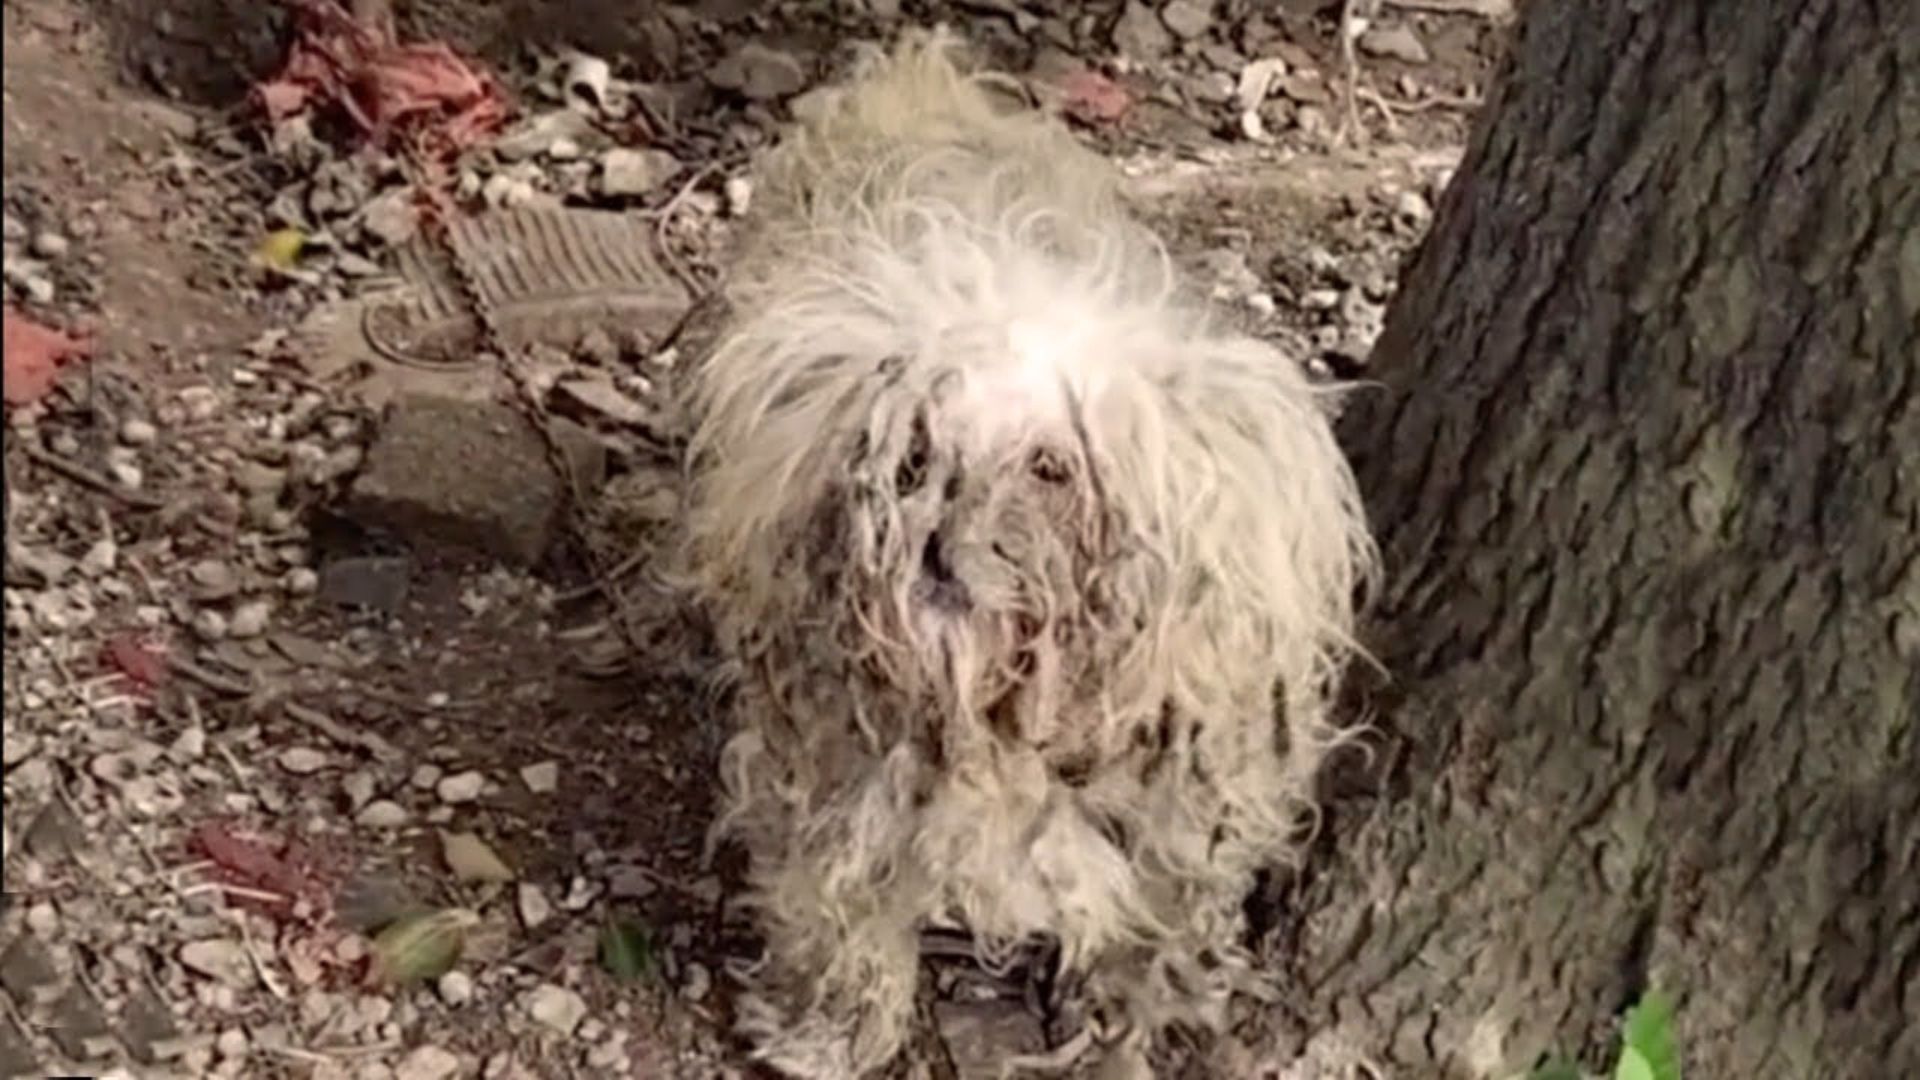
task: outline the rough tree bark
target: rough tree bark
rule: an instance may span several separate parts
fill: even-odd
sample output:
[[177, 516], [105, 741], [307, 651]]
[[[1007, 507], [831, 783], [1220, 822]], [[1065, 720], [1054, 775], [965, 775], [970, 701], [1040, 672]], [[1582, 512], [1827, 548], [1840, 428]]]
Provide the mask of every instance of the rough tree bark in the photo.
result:
[[1920, 1077], [1920, 329], [1920, 4], [1910, 0], [1532, 0], [1517, 32], [1505, 74], [1388, 322], [1374, 365], [1386, 388], [1355, 407], [1346, 427], [1390, 565], [1369, 641], [1391, 675], [1372, 702], [1388, 735], [1375, 794], [1337, 809], [1333, 843], [1289, 896], [1301, 1039], [1324, 1061], [1343, 1043], [1399, 1077], [1512, 1076], [1552, 1049], [1601, 1065], [1622, 1008], [1650, 982], [1676, 994], [1690, 1077]]

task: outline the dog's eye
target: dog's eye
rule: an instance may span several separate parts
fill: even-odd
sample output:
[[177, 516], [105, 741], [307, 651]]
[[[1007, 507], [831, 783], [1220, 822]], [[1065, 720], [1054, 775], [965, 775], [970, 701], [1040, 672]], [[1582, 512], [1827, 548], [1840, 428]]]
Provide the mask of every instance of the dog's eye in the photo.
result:
[[911, 494], [919, 489], [925, 481], [930, 459], [931, 438], [924, 414], [914, 418], [906, 455], [902, 459], [896, 470], [895, 479], [896, 493], [902, 496]]
[[895, 480], [896, 490], [899, 495], [908, 495], [919, 489], [925, 479], [927, 460], [925, 453], [916, 447], [902, 460], [896, 471]]
[[1044, 483], [1051, 484], [1063, 484], [1069, 479], [1070, 473], [1066, 464], [1055, 454], [1047, 450], [1035, 450], [1029, 462], [1029, 470], [1034, 477]]

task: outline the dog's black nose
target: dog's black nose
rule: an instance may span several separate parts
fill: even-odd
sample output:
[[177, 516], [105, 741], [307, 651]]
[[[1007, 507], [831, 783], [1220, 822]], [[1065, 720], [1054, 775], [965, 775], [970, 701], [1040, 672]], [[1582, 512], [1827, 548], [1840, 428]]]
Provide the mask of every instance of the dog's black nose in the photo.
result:
[[922, 586], [927, 602], [938, 609], [956, 613], [970, 610], [971, 600], [966, 584], [958, 578], [947, 555], [940, 533], [936, 531], [928, 536], [922, 552]]

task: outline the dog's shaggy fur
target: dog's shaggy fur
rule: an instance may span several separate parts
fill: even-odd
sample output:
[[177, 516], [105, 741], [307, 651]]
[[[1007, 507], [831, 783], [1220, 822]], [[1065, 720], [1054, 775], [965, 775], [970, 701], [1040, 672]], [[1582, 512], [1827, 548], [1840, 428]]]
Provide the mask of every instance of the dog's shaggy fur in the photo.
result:
[[687, 568], [736, 666], [738, 726], [722, 758], [727, 808], [718, 827], [748, 848], [750, 891], [769, 947], [740, 1021], [765, 1060], [797, 1076], [846, 1080], [885, 1064], [902, 1044], [914, 1003], [919, 930], [933, 922], [963, 923], [992, 964], [1022, 940], [1050, 934], [1117, 1029], [1151, 1033], [1175, 1025], [1217, 1026], [1229, 992], [1249, 984], [1239, 908], [1256, 869], [1297, 849], [1315, 767], [1338, 733], [1327, 720], [1329, 694], [1352, 650], [1353, 602], [1375, 560], [1354, 483], [1330, 430], [1326, 397], [1287, 356], [1216, 328], [1181, 295], [1161, 246], [1125, 215], [1105, 164], [1051, 120], [997, 104], [980, 77], [961, 74], [940, 34], [873, 56], [764, 162], [754, 222], [728, 290], [733, 322], [691, 379], [695, 434]]

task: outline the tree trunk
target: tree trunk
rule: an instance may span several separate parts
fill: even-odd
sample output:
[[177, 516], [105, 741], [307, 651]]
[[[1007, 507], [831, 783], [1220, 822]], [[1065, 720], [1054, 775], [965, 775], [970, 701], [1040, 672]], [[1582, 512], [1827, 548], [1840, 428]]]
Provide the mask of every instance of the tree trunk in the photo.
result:
[[1619, 1011], [1651, 983], [1676, 995], [1688, 1075], [1716, 1078], [1920, 1077], [1920, 237], [1920, 4], [1910, 0], [1532, 0], [1482, 124], [1396, 303], [1374, 361], [1385, 388], [1356, 403], [1345, 426], [1389, 561], [1369, 640], [1389, 674], [1370, 703], [1386, 736], [1370, 796], [1336, 801], [1324, 855], [1288, 897], [1300, 1040], [1314, 1059], [1367, 1057], [1396, 1077], [1513, 1076], [1551, 1050], [1599, 1067], [1614, 1043]]

